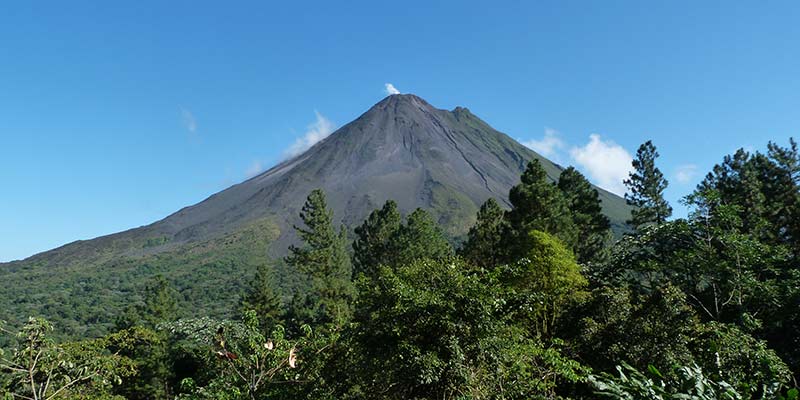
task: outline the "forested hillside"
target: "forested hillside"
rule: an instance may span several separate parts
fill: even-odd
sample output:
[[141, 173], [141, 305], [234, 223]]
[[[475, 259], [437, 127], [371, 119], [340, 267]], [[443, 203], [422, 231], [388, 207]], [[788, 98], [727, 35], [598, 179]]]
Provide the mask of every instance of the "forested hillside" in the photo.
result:
[[[192, 309], [198, 300], [238, 290], [236, 284], [215, 285], [244, 258], [261, 256], [277, 233], [266, 219], [243, 234], [220, 239], [235, 242], [237, 251], [216, 252], [213, 245], [162, 256], [193, 259], [202, 287], [187, 293], [176, 290], [173, 275], [154, 260], [152, 268], [162, 273], [131, 294], [111, 326], [101, 328], [54, 325], [34, 315], [23, 326], [7, 325], [5, 350], [0, 355], [0, 391], [8, 398], [189, 399], [797, 399], [796, 381], [800, 373], [800, 154], [793, 140], [786, 147], [770, 142], [765, 152], [738, 151], [722, 160], [684, 200], [691, 210], [688, 218], [674, 218], [663, 193], [668, 184], [658, 168], [658, 150], [649, 140], [640, 147], [627, 182], [631, 232], [616, 240], [596, 189], [573, 167], [562, 170], [554, 183], [539, 160], [528, 162], [519, 182], [508, 191], [508, 210], [491, 197], [479, 207], [463, 244], [454, 248], [437, 219], [421, 208], [404, 214], [392, 199], [383, 203], [356, 226], [352, 242], [331, 209], [325, 190], [312, 189], [301, 206], [296, 232], [300, 240], [282, 260], [266, 263], [243, 277], [244, 291], [234, 319], [219, 318], [221, 312]], [[43, 273], [17, 270], [32, 280], [48, 278]], [[94, 338], [74, 338], [108, 330], [114, 332]], [[69, 297], [48, 306], [69, 308]], [[86, 275], [87, 285], [107, 285]], [[68, 335], [75, 341], [53, 340]]]

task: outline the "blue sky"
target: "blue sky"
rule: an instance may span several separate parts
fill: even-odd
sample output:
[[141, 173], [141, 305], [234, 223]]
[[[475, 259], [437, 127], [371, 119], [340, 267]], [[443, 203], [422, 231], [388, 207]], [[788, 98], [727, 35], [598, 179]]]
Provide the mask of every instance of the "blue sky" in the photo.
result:
[[714, 163], [739, 147], [762, 149], [770, 139], [782, 143], [800, 133], [800, 2], [589, 1], [483, 2], [320, 2], [316, 3], [164, 1], [108, 2], [41, 2], [4, 3], [0, 24], [0, 262], [20, 258], [79, 239], [86, 239], [150, 223], [264, 169], [354, 118], [384, 97], [386, 82], [406, 93], [416, 93], [439, 108], [467, 107], [495, 127], [567, 164], [578, 164], [596, 183], [613, 188], [626, 167], [624, 160], [642, 141], [653, 139], [662, 156], [659, 164], [671, 183], [668, 195], [673, 204], [690, 190]]

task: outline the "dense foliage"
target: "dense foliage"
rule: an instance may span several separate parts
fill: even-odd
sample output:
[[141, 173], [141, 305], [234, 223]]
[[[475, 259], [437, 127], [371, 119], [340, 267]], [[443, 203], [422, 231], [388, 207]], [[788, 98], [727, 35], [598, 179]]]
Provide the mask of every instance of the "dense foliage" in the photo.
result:
[[[322, 190], [311, 192], [300, 214], [303, 225], [296, 228], [301, 241], [283, 261], [247, 256], [248, 278], [233, 292], [239, 301], [237, 309], [203, 316], [185, 309], [193, 303], [186, 291], [175, 287], [169, 271], [141, 283], [122, 314], [112, 316], [115, 333], [76, 341], [59, 341], [50, 323], [39, 318], [3, 327], [8, 350], [0, 352], [0, 393], [9, 399], [114, 398], [141, 399], [633, 399], [797, 399], [796, 381], [800, 372], [800, 157], [795, 141], [785, 148], [770, 142], [766, 153], [739, 151], [723, 160], [684, 201], [692, 210], [688, 218], [670, 219], [671, 208], [662, 196], [667, 183], [655, 164], [659, 153], [649, 140], [640, 148], [628, 181], [630, 203], [635, 206], [630, 233], [613, 243], [608, 219], [601, 213], [599, 195], [579, 172], [569, 167], [552, 183], [539, 163], [531, 162], [509, 196], [511, 209], [505, 210], [491, 198], [481, 207], [463, 245], [455, 250], [435, 219], [421, 208], [404, 217], [390, 200], [353, 231], [352, 251], [348, 251], [347, 228], [336, 226]], [[250, 239], [247, 254], [263, 242]]]

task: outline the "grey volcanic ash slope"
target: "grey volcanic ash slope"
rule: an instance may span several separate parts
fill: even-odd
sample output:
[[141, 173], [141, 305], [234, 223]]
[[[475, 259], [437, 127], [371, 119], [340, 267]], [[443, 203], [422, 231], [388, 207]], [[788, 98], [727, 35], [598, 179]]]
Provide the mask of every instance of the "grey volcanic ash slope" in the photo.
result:
[[[254, 221], [269, 219], [280, 228], [279, 238], [271, 246], [272, 255], [281, 255], [294, 238], [291, 226], [297, 222], [297, 214], [307, 195], [313, 188], [324, 188], [337, 219], [352, 227], [388, 199], [394, 199], [405, 213], [419, 207], [430, 210], [453, 237], [463, 235], [472, 223], [477, 209], [490, 196], [507, 205], [508, 190], [516, 183], [528, 160], [536, 158], [542, 162], [550, 178], [556, 179], [562, 168], [501, 133], [495, 130], [465, 108], [458, 107], [451, 111], [437, 109], [415, 95], [391, 95], [299, 156], [281, 163], [260, 175], [222, 191], [195, 205], [185, 208], [154, 224], [90, 241], [77, 242], [33, 257], [49, 264], [98, 257], [135, 256], [169, 250], [188, 243], [210, 240], [236, 231]], [[606, 212], [617, 230], [621, 229], [630, 211], [623, 199], [599, 188]]]

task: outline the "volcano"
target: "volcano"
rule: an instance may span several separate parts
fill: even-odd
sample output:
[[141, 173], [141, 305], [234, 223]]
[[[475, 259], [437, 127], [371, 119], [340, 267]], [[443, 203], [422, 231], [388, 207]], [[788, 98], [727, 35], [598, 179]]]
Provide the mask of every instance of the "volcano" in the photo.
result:
[[[310, 191], [319, 187], [325, 191], [336, 220], [352, 230], [373, 210], [392, 198], [406, 215], [418, 207], [428, 210], [439, 222], [450, 237], [457, 241], [468, 231], [481, 204], [491, 197], [508, 206], [508, 190], [518, 182], [528, 161], [538, 158], [551, 180], [556, 180], [562, 168], [492, 127], [463, 107], [447, 110], [437, 109], [420, 97], [410, 94], [390, 95], [300, 155], [282, 162], [265, 172], [213, 195], [199, 203], [185, 208], [153, 224], [86, 241], [79, 241], [18, 261], [0, 265], [0, 277], [20, 283], [0, 289], [0, 297], [16, 303], [10, 315], [0, 315], [0, 319], [14, 318], [40, 309], [29, 295], [48, 291], [61, 292], [78, 306], [95, 301], [90, 294], [104, 297], [112, 304], [122, 301], [119, 297], [132, 292], [138, 283], [156, 273], [167, 275], [189, 298], [196, 289], [199, 297], [208, 296], [209, 284], [205, 279], [216, 280], [224, 290], [236, 291], [253, 264], [279, 259], [296, 239], [292, 226], [299, 223], [298, 213]], [[598, 187], [604, 210], [616, 232], [622, 232], [631, 212], [622, 198]], [[73, 299], [78, 284], [86, 294]], [[51, 282], [56, 274], [56, 284], [36, 285], [36, 281]], [[108, 314], [112, 311], [106, 308], [89, 312]], [[9, 310], [10, 304], [0, 304], [0, 310]]]

